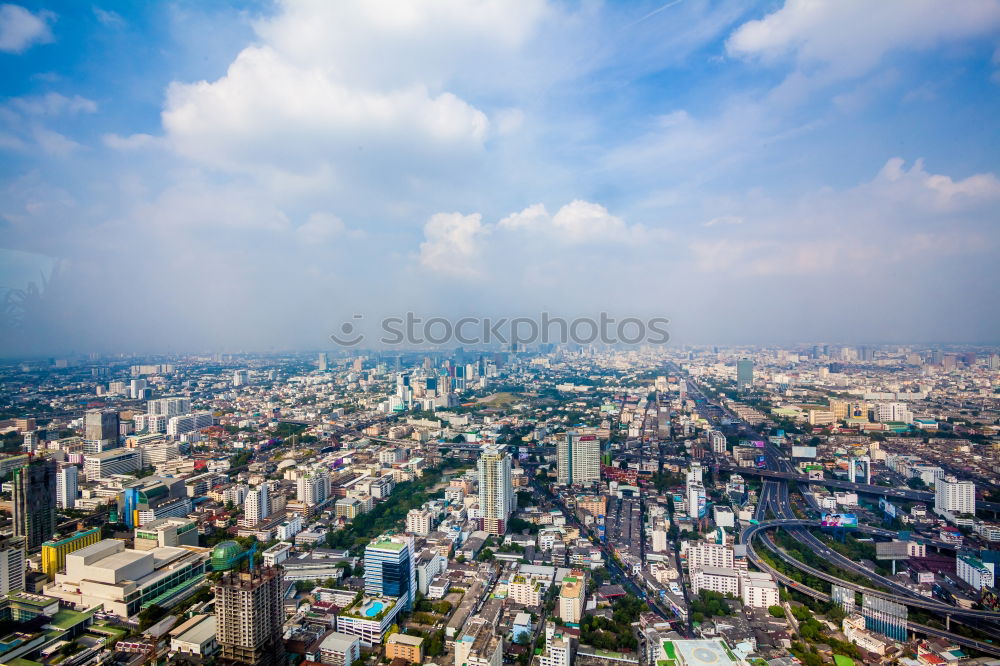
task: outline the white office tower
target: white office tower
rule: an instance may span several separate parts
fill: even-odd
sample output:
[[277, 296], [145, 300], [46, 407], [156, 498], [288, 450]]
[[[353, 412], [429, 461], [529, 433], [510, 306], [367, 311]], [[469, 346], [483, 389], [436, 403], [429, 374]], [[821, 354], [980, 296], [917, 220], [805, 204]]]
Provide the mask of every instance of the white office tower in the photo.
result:
[[190, 398], [182, 397], [170, 397], [147, 401], [147, 414], [157, 415], [161, 415], [169, 417], [189, 413], [191, 410], [191, 402]]
[[67, 465], [58, 470], [56, 478], [56, 499], [57, 507], [63, 509], [74, 509], [78, 491], [78, 479], [79, 469], [74, 465]]
[[945, 512], [957, 515], [968, 514], [975, 515], [975, 487], [972, 481], [960, 481], [956, 477], [948, 475], [936, 481], [935, 511], [939, 513]]
[[26, 566], [25, 541], [24, 537], [8, 537], [0, 541], [0, 596], [5, 596], [12, 592], [25, 590], [25, 570]]
[[247, 370], [235, 370], [233, 376], [232, 383], [234, 387], [246, 386], [249, 382], [249, 375]]
[[557, 442], [557, 477], [558, 483], [566, 485], [581, 485], [600, 481], [600, 442], [595, 435], [581, 435], [575, 432], [567, 432], [565, 437]]
[[320, 352], [318, 355], [318, 371], [323, 372], [327, 372], [327, 354], [324, 352]]
[[257, 524], [267, 518], [270, 514], [269, 490], [267, 484], [264, 483], [248, 492], [245, 501], [243, 522], [248, 526], [252, 526]]
[[695, 484], [703, 484], [703, 469], [700, 464], [695, 462], [691, 464], [690, 470], [686, 472], [686, 481], [688, 485]]
[[492, 535], [503, 535], [506, 530], [506, 524], [516, 505], [516, 497], [513, 490], [511, 470], [511, 455], [499, 447], [491, 447], [481, 454], [477, 464], [478, 468], [480, 509], [483, 520], [483, 530]]
[[324, 470], [314, 470], [305, 473], [297, 479], [297, 488], [296, 499], [304, 503], [309, 506], [315, 506], [321, 504], [327, 500], [330, 494], [330, 478]]

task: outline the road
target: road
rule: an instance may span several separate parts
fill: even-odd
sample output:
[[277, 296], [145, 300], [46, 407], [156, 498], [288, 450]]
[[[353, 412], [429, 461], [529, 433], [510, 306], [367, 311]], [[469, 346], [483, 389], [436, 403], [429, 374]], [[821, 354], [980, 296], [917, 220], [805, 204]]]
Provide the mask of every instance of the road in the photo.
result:
[[[796, 590], [829, 601], [829, 595], [807, 587], [785, 576], [766, 563], [754, 550], [754, 537], [769, 529], [783, 528], [798, 540], [846, 570], [851, 571], [885, 586], [893, 591], [878, 590], [843, 580], [809, 566], [793, 558], [768, 539], [762, 539], [763, 543], [779, 557], [796, 568], [828, 582], [868, 594], [886, 597], [905, 604], [944, 615], [947, 623], [954, 617], [975, 623], [974, 628], [987, 634], [1000, 637], [993, 622], [1000, 618], [1000, 613], [980, 610], [966, 610], [918, 595], [904, 586], [867, 569], [829, 548], [805, 528], [819, 526], [818, 521], [800, 520], [795, 517], [789, 497], [788, 482], [805, 481], [809, 478], [795, 474], [791, 464], [785, 456], [760, 433], [753, 431], [765, 443], [766, 470], [736, 468], [741, 474], [758, 473], [764, 480], [755, 517], [760, 521], [765, 519], [770, 510], [776, 518], [745, 529], [741, 535], [741, 542], [747, 546], [748, 558], [761, 570], [768, 571], [779, 581]], [[960, 644], [1000, 656], [1000, 649], [992, 644], [914, 623], [909, 623], [910, 628], [930, 635], [945, 637]], [[859, 530], [884, 536], [898, 537], [897, 532], [859, 525]], [[836, 482], [860, 488], [869, 493], [872, 489], [893, 490], [874, 486]], [[900, 491], [905, 494], [917, 493], [927, 495], [918, 491]], [[945, 545], [931, 541], [932, 545]]]

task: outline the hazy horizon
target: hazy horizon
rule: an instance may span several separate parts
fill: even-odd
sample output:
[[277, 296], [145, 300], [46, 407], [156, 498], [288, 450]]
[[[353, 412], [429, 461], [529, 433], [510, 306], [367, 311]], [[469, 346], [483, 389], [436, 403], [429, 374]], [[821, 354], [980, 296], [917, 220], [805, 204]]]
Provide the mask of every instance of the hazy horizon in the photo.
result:
[[177, 353], [336, 349], [329, 336], [358, 313], [370, 322], [408, 312], [440, 317], [597, 316], [667, 317], [673, 345], [806, 344], [801, 340], [840, 340], [842, 344], [1000, 344], [1000, 131], [1000, 1], [773, 2], [759, 3], [683, 1], [639, 3], [425, 0], [411, 3], [304, 0], [204, 3], [180, 2], [65, 4], [27, 1], [0, 6], [0, 56], [5, 72], [0, 113], [0, 290], [5, 305], [0, 331], [0, 357], [96, 352]]

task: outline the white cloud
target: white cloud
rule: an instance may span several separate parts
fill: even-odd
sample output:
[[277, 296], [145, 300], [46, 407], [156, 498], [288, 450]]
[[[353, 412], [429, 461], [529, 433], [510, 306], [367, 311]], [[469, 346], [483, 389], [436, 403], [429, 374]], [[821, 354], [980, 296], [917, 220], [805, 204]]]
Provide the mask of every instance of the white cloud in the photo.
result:
[[31, 133], [36, 144], [47, 154], [57, 156], [65, 156], [83, 147], [79, 143], [60, 133], [40, 126], [36, 126], [32, 128]]
[[803, 71], [819, 68], [821, 77], [832, 80], [858, 76], [873, 69], [887, 53], [898, 50], [918, 50], [949, 42], [986, 35], [1000, 26], [1000, 0], [954, 0], [946, 3], [936, 0], [881, 0], [875, 3], [864, 0], [840, 0], [833, 2], [810, 0], [787, 0], [781, 8], [761, 19], [747, 22], [738, 28], [725, 43], [731, 56], [757, 58], [768, 64], [791, 57]]
[[172, 84], [162, 119], [170, 140], [183, 155], [217, 166], [239, 170], [245, 167], [265, 164], [290, 171], [315, 169], [326, 160], [335, 162], [367, 145], [381, 151], [405, 143], [428, 151], [451, 148], [474, 149], [482, 145], [488, 126], [486, 115], [450, 93], [432, 94], [420, 84], [385, 92], [349, 88], [337, 82], [320, 68], [301, 68], [293, 65], [270, 47], [253, 47], [245, 49], [230, 67], [226, 76], [212, 83]]
[[105, 145], [117, 151], [123, 151], [138, 150], [157, 146], [162, 144], [162, 139], [145, 133], [140, 133], [124, 136], [113, 133], [103, 135], [102, 139]]
[[55, 20], [55, 14], [44, 10], [35, 14], [21, 6], [12, 4], [2, 4], [0, 8], [0, 51], [11, 53], [21, 53], [37, 44], [51, 43], [53, 39], [49, 24]]
[[93, 9], [94, 14], [98, 21], [104, 25], [111, 28], [119, 29], [125, 26], [125, 21], [118, 13], [112, 10], [105, 10], [95, 6]]
[[[214, 230], [222, 230], [228, 233], [253, 231], [271, 234], [288, 232], [292, 227], [287, 214], [264, 194], [251, 188], [234, 184], [218, 184], [209, 182], [197, 174], [189, 174], [187, 177], [166, 188], [154, 198], [140, 203], [129, 212], [128, 220], [122, 224], [138, 224], [157, 237], [174, 236], [178, 239], [191, 237], [186, 231], [195, 230], [194, 238]], [[114, 230], [109, 228], [108, 233], [113, 234]]]
[[468, 276], [483, 276], [506, 270], [511, 264], [553, 260], [552, 250], [557, 258], [574, 261], [590, 253], [593, 248], [603, 248], [610, 245], [634, 249], [666, 240], [670, 236], [662, 230], [651, 230], [639, 225], [629, 225], [599, 204], [575, 199], [551, 215], [542, 203], [534, 204], [503, 218], [495, 224], [483, 224], [481, 214], [440, 213], [432, 216], [424, 226], [425, 241], [420, 245], [420, 265], [435, 272]]
[[688, 241], [695, 267], [703, 272], [744, 276], [792, 276], [878, 273], [884, 265], [906, 262], [915, 267], [943, 257], [994, 251], [997, 245], [995, 234], [990, 232], [992, 209], [1000, 199], [1000, 180], [992, 173], [975, 174], [962, 179], [927, 172], [921, 159], [907, 169], [903, 158], [891, 157], [872, 180], [842, 191], [824, 189], [790, 202], [748, 202], [746, 216], [757, 221], [751, 228], [714, 241], [692, 236]]
[[296, 228], [296, 233], [302, 242], [308, 245], [319, 245], [324, 244], [335, 238], [347, 235], [358, 235], [349, 230], [343, 221], [335, 215], [325, 212], [316, 212], [309, 215], [305, 223]]
[[715, 217], [705, 222], [702, 226], [711, 227], [723, 225], [739, 225], [744, 223], [744, 219], [742, 217], [733, 215], [724, 215]]
[[98, 109], [96, 102], [78, 95], [67, 97], [59, 93], [51, 92], [43, 95], [22, 97], [13, 99], [9, 103], [13, 108], [26, 115], [35, 116], [52, 116], [64, 114], [87, 113], [95, 113]]
[[462, 277], [475, 277], [481, 274], [480, 258], [482, 250], [481, 241], [490, 231], [482, 225], [480, 214], [463, 215], [459, 213], [439, 213], [432, 216], [424, 226], [425, 241], [420, 244], [420, 261], [421, 265], [435, 272]]
[[524, 123], [524, 112], [510, 105], [497, 105], [495, 131], [490, 121], [491, 114], [456, 93], [462, 87], [497, 89], [494, 75], [517, 78], [497, 67], [520, 50], [552, 13], [545, 0], [526, 0], [515, 5], [499, 0], [418, 0], [401, 4], [390, 0], [330, 2], [323, 0], [284, 0], [275, 15], [253, 24], [259, 41], [240, 52], [220, 79], [188, 83], [176, 82], [169, 87], [161, 119], [167, 141], [181, 156], [213, 167], [265, 177], [272, 185], [282, 178], [312, 178], [320, 188], [353, 191], [374, 185], [371, 171], [377, 170], [382, 191], [393, 180], [412, 187], [443, 172], [462, 171], [462, 162], [480, 157], [490, 136], [515, 133]]

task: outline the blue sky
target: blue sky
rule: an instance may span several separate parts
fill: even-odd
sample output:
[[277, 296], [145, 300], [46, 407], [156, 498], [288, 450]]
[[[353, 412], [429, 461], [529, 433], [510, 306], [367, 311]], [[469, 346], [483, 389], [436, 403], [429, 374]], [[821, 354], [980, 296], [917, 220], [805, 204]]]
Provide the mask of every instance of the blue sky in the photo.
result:
[[682, 2], [627, 3], [472, 0], [368, 1], [287, 0], [249, 3], [25, 3], [0, 5], [0, 287], [11, 290], [2, 346], [12, 353], [323, 348], [330, 330], [356, 312], [371, 319], [407, 311], [446, 316], [597, 313], [669, 317], [678, 342], [997, 342], [1000, 291], [997, 271], [1000, 133], [1000, 1]]

